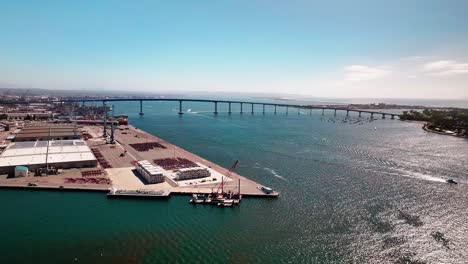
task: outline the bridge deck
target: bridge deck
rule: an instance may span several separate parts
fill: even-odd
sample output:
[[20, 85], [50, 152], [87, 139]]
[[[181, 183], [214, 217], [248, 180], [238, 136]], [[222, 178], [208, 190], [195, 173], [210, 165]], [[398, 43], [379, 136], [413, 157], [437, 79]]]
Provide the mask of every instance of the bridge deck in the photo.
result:
[[[74, 103], [97, 102], [105, 103], [110, 102], [124, 102], [131, 101], [140, 102], [140, 110], [142, 109], [141, 104], [147, 101], [160, 101], [179, 102], [180, 106], [180, 110], [182, 110], [182, 102], [196, 102], [211, 103], [215, 104], [214, 113], [217, 113], [217, 103], [234, 104], [260, 105], [291, 108], [310, 109], [328, 110], [345, 111], [380, 115], [385, 116], [399, 117], [400, 114], [386, 112], [356, 109], [352, 109], [345, 107], [341, 107], [322, 105], [313, 105], [291, 104], [261, 102], [229, 100], [201, 99], [179, 98], [113, 98], [91, 99], [84, 99], [72, 99], [48, 101], [43, 101], [39, 100], [35, 101], [0, 101], [0, 104], [19, 104], [42, 103], [54, 104], [65, 103]], [[142, 115], [143, 112], [139, 111]], [[182, 111], [180, 111], [181, 115]]]

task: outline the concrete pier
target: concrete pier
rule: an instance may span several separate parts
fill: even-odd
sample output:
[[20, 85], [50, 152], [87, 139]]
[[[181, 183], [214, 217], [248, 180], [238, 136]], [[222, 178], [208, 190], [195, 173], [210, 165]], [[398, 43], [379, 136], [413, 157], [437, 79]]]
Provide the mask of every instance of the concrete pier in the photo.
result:
[[263, 109], [262, 113], [265, 114], [265, 104], [263, 104]]
[[254, 112], [254, 105], [252, 102], [251, 107], [251, 113], [253, 116]]
[[241, 101], [240, 106], [240, 114], [243, 114], [243, 104]]
[[228, 114], [229, 114], [233, 113], [231, 111], [231, 102], [229, 102], [228, 105]]
[[217, 106], [218, 102], [216, 100], [214, 103], [215, 111], [214, 109], [214, 114], [217, 115], [218, 114], [218, 110]]
[[[211, 182], [204, 178], [175, 182], [166, 182], [154, 184], [144, 184], [132, 171], [134, 167], [133, 163], [137, 160], [149, 160], [152, 164], [154, 159], [168, 158], [177, 157], [184, 158], [206, 167], [212, 172], [213, 177], [217, 174], [227, 175], [228, 170], [210, 161], [204, 159], [196, 155], [157, 137], [142, 130], [130, 126], [125, 134], [116, 129], [116, 137], [117, 147], [112, 147], [96, 141], [90, 142], [95, 148], [99, 148], [101, 152], [113, 168], [106, 169], [107, 174], [112, 181], [113, 187], [118, 189], [133, 190], [143, 189], [148, 190], [162, 190], [169, 191], [173, 194], [211, 193], [212, 189], [218, 186], [219, 182]], [[225, 186], [225, 191], [236, 191], [239, 179], [241, 187], [241, 194], [248, 196], [269, 197], [275, 197], [279, 195], [276, 191], [273, 195], [267, 195], [258, 188], [263, 186], [234, 172], [229, 179]], [[165, 149], [155, 148], [148, 151], [138, 151], [129, 145], [144, 142], [157, 142], [166, 147]], [[86, 129], [91, 129], [90, 134], [99, 133], [100, 127], [86, 127]], [[123, 150], [127, 150], [127, 154], [120, 158], [120, 154]], [[206, 183], [201, 181], [205, 179]]]

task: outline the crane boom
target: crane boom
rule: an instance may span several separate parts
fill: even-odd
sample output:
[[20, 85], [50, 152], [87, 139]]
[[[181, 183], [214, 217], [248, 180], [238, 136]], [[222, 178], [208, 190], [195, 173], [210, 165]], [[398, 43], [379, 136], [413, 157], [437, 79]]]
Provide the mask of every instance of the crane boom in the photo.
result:
[[230, 177], [232, 174], [234, 170], [238, 164], [239, 162], [239, 160], [236, 160], [236, 161], [232, 166], [228, 172], [227, 175], [222, 177], [222, 180], [220, 186], [218, 188], [217, 193], [219, 193], [219, 189], [221, 188], [221, 193], [224, 194], [224, 188], [225, 180], [223, 179]]

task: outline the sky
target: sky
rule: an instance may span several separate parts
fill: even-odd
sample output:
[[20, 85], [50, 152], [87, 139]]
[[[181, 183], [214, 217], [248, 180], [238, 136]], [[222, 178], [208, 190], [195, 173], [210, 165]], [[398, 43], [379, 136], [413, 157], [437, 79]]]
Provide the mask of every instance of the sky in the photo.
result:
[[0, 0], [0, 86], [11, 87], [62, 89], [144, 91], [164, 92], [187, 91], [278, 93], [301, 94], [320, 97], [468, 99], [468, 0], [394, 0], [390, 1], [368, 0], [343, 1], [267, 0], [198, 0], [98, 1]]

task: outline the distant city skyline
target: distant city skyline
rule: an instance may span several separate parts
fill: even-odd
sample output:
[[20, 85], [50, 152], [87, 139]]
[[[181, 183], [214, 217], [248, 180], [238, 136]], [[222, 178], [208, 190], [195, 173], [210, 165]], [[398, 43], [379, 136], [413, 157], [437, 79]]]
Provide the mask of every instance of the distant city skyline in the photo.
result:
[[468, 99], [468, 34], [467, 1], [458, 0], [450, 1], [301, 1], [265, 1], [261, 0], [220, 1], [216, 0], [198, 1], [25, 1], [1, 1], [0, 46], [0, 87], [15, 87], [55, 89], [114, 90], [148, 92], [237, 92], [299, 94], [318, 97]]

